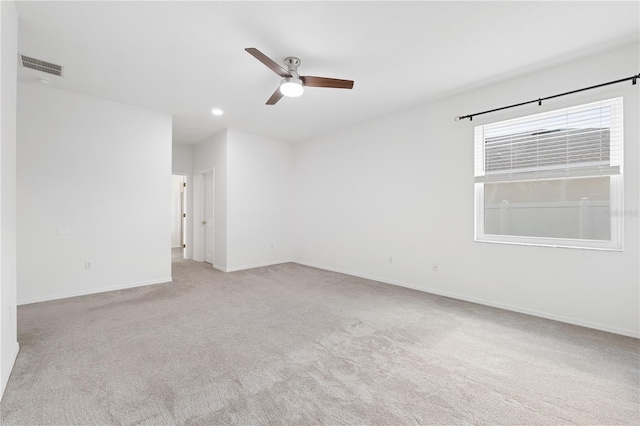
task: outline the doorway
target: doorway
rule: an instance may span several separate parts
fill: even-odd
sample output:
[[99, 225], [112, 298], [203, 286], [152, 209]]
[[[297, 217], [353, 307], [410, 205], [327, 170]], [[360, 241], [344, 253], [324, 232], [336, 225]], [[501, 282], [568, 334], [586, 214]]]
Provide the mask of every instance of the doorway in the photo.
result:
[[171, 242], [172, 256], [186, 258], [187, 234], [187, 193], [186, 189], [187, 181], [187, 177], [183, 175], [172, 175], [171, 188]]

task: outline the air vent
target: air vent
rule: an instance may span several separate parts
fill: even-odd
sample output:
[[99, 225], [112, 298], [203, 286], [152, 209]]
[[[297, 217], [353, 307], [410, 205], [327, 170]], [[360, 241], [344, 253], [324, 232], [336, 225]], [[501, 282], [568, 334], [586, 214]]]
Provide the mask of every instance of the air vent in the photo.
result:
[[20, 55], [21, 57], [23, 67], [29, 68], [51, 74], [62, 77], [63, 71], [63, 66], [54, 64], [41, 60], [29, 57], [24, 55]]

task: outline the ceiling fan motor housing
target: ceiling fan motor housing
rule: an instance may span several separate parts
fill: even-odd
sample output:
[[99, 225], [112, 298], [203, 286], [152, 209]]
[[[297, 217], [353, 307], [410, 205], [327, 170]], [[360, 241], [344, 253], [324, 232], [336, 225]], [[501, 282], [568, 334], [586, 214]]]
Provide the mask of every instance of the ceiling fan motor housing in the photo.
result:
[[299, 75], [297, 71], [297, 67], [299, 66], [301, 62], [298, 58], [294, 57], [288, 57], [286, 58], [285, 58], [284, 62], [288, 69], [289, 73], [290, 73], [295, 77], [299, 77]]

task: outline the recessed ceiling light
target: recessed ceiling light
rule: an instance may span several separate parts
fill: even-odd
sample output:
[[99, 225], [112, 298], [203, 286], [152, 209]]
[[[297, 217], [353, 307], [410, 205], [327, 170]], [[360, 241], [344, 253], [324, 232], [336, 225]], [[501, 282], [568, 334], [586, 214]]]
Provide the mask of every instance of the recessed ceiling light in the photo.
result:
[[220, 109], [216, 108], [211, 111], [213, 115], [217, 116], [221, 116], [223, 113], [224, 112]]

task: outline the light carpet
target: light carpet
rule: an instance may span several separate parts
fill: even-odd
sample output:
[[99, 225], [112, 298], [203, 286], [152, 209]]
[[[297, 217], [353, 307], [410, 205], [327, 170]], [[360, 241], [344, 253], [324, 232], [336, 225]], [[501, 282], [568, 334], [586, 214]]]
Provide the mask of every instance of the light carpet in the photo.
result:
[[212, 425], [216, 424], [331, 425], [498, 424], [515, 425], [587, 424], [592, 425], [639, 424], [639, 340], [456, 300], [291, 263], [226, 274], [212, 269], [210, 265], [174, 259], [174, 282], [132, 289], [22, 306], [18, 310], [20, 352], [0, 408], [1, 425]]

